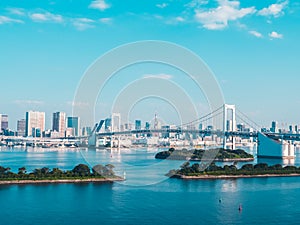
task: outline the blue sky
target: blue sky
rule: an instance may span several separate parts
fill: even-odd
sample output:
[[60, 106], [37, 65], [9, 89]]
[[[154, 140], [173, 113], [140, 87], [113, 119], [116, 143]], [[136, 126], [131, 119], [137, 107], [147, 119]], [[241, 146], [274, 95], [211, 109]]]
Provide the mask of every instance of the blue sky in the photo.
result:
[[[17, 119], [23, 118], [26, 110], [37, 110], [46, 111], [48, 128], [50, 128], [51, 113], [55, 111], [65, 111], [70, 114], [72, 109], [72, 100], [79, 82], [85, 71], [97, 58], [113, 48], [131, 42], [145, 40], [160, 40], [172, 42], [186, 47], [201, 57], [214, 73], [223, 91], [226, 102], [236, 104], [238, 108], [260, 124], [269, 126], [271, 120], [278, 120], [280, 124], [291, 123], [300, 124], [300, 97], [299, 93], [300, 75], [299, 61], [300, 57], [300, 3], [296, 1], [278, 1], [274, 0], [260, 1], [236, 1], [220, 0], [214, 1], [196, 0], [167, 0], [137, 1], [129, 0], [119, 1], [115, 0], [63, 1], [42, 1], [32, 0], [28, 1], [2, 0], [0, 4], [0, 78], [1, 82], [0, 113], [8, 114], [10, 118], [10, 128], [15, 129]], [[205, 100], [179, 73], [170, 68], [147, 65], [126, 71], [128, 75], [118, 80], [118, 76], [108, 84], [106, 95], [98, 100], [97, 116], [101, 118], [109, 115], [109, 89], [116, 93], [133, 80], [151, 74], [172, 80], [191, 90], [191, 96], [196, 106], [206, 105]], [[152, 104], [144, 104], [132, 111], [143, 120], [150, 120], [149, 115], [163, 108], [167, 109], [171, 107], [163, 107], [163, 103], [154, 99]], [[168, 123], [176, 123], [177, 116], [167, 118], [168, 112], [160, 112]], [[199, 114], [206, 110], [199, 109]], [[129, 73], [134, 75], [129, 78]]]

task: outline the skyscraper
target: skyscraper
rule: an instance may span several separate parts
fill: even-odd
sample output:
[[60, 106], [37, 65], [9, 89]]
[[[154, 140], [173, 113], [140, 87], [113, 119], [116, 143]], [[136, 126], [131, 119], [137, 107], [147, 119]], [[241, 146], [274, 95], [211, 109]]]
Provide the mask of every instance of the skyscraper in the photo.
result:
[[57, 112], [53, 113], [52, 129], [53, 131], [57, 131], [59, 133], [59, 137], [63, 137], [65, 136], [66, 122], [66, 113], [62, 112]]
[[74, 136], [78, 136], [80, 135], [79, 130], [80, 132], [80, 118], [78, 117], [67, 117], [67, 128], [72, 128], [74, 131]]
[[8, 115], [0, 114], [0, 131], [3, 130], [9, 129], [8, 128]]
[[271, 127], [270, 131], [276, 133], [278, 133], [278, 122], [276, 121], [272, 121]]
[[145, 123], [145, 128], [146, 130], [150, 130], [150, 123], [148, 122]]
[[26, 120], [24, 119], [20, 119], [22, 120], [18, 120], [17, 123], [17, 130], [18, 136], [25, 136], [26, 130]]
[[135, 120], [135, 130], [141, 130], [141, 120]]
[[[26, 113], [26, 131], [25, 136], [40, 136], [35, 134], [38, 132], [41, 134], [45, 129], [45, 112], [31, 111], [27, 112]], [[34, 130], [34, 134], [33, 132]]]

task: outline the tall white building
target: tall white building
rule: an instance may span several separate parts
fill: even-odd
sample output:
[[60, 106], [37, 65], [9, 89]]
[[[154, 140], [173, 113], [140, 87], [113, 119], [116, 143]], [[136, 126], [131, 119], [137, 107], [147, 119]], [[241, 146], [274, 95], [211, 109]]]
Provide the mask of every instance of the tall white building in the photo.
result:
[[26, 130], [26, 120], [24, 119], [20, 119], [22, 120], [18, 120], [17, 123], [17, 130], [18, 136], [25, 136]]
[[39, 133], [41, 137], [42, 132], [45, 130], [45, 112], [31, 111], [27, 112], [26, 113], [26, 136], [40, 136], [36, 134]]
[[8, 115], [0, 114], [0, 131], [3, 130], [9, 129], [8, 128]]
[[66, 124], [66, 113], [62, 112], [56, 112], [54, 113], [53, 113], [52, 130], [57, 132], [59, 133], [59, 137], [63, 137], [65, 136]]

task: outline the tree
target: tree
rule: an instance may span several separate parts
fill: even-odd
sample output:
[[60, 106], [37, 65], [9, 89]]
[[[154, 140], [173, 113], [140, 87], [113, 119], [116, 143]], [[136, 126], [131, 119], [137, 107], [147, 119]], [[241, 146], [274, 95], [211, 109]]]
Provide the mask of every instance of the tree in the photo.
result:
[[190, 166], [190, 162], [188, 161], [184, 163], [179, 167], [184, 170], [185, 170], [189, 168]]
[[114, 176], [115, 175], [113, 170], [114, 168], [115, 167], [111, 164], [106, 164], [108, 165], [105, 165], [106, 172], [105, 170], [106, 173], [105, 176]]
[[115, 175], [114, 170], [113, 172], [114, 166], [112, 164], [108, 164], [104, 166], [99, 164], [97, 165], [95, 165], [92, 169], [94, 175], [99, 175], [105, 177], [110, 177]]
[[44, 167], [41, 169], [41, 173], [44, 175], [48, 174], [50, 170], [50, 169], [46, 167]]
[[75, 166], [73, 170], [72, 171], [75, 175], [84, 176], [88, 176], [92, 173], [90, 173], [90, 169], [87, 165], [83, 164], [78, 164], [80, 165]]
[[254, 169], [253, 164], [246, 164], [242, 166], [240, 170], [251, 171], [253, 171], [253, 167]]
[[175, 151], [175, 147], [174, 149], [173, 147], [169, 149], [170, 152], [174, 152]]
[[0, 166], [0, 174], [6, 174], [12, 169], [9, 167], [5, 167], [7, 168]]
[[93, 174], [96, 175], [104, 176], [105, 171], [105, 167], [103, 165], [99, 164], [97, 165], [95, 165], [92, 169]]
[[282, 170], [282, 165], [281, 164], [278, 164], [268, 167], [273, 170]]
[[41, 177], [42, 176], [42, 172], [41, 169], [34, 169], [33, 172], [34, 175], [38, 177]]
[[200, 171], [200, 167], [198, 163], [196, 163], [191, 166], [191, 170], [195, 173], [199, 173]]
[[63, 175], [63, 171], [58, 168], [53, 168], [51, 172], [50, 173], [57, 177], [58, 176], [59, 177]]
[[218, 166], [213, 162], [206, 168], [206, 171], [220, 171], [224, 168]]
[[22, 167], [18, 169], [18, 174], [21, 174], [19, 175], [24, 174], [27, 172], [25, 167]]
[[260, 164], [256, 164], [254, 167], [255, 170], [268, 170], [268, 164], [264, 163], [259, 163]]
[[4, 174], [6, 170], [5, 167], [0, 166], [0, 174]]

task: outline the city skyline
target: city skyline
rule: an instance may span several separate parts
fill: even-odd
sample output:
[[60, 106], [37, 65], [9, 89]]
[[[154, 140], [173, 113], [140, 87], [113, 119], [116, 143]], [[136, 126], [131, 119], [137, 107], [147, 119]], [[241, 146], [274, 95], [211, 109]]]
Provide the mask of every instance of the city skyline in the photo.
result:
[[[298, 42], [299, 32], [298, 25], [300, 6], [297, 1], [257, 1], [253, 2], [231, 1], [162, 1], [140, 2], [127, 1], [123, 3], [112, 0], [108, 1], [60, 2], [50, 1], [25, 3], [10, 0], [1, 2], [0, 18], [1, 50], [6, 53], [0, 56], [0, 78], [6, 85], [2, 85], [3, 93], [0, 98], [0, 114], [9, 114], [11, 122], [24, 118], [24, 112], [31, 110], [46, 111], [46, 116], [56, 111], [64, 111], [71, 116], [73, 104], [72, 100], [78, 84], [85, 71], [93, 61], [111, 49], [126, 43], [143, 40], [166, 40], [184, 46], [199, 55], [213, 71], [221, 87], [226, 101], [237, 105], [256, 122], [269, 127], [270, 121], [275, 120], [281, 123], [300, 124], [300, 100], [297, 94], [298, 83], [300, 82], [298, 62], [300, 49]], [[185, 90], [195, 90], [181, 74], [173, 69], [157, 65], [145, 65], [126, 69], [120, 73], [125, 74], [124, 78], [114, 77], [106, 88], [112, 91], [105, 93], [98, 101], [96, 109], [100, 119], [110, 115], [110, 105], [113, 99], [106, 93], [118, 93], [123, 86], [141, 77], [156, 77], [180, 83]], [[137, 106], [133, 118], [154, 113], [164, 106], [166, 112], [160, 112], [161, 117], [171, 124], [177, 121], [176, 113], [167, 114], [172, 109], [161, 101], [151, 100], [152, 104]], [[191, 96], [200, 113], [207, 111], [207, 101], [196, 92]], [[47, 116], [46, 126], [51, 127], [51, 117]], [[14, 122], [9, 128], [15, 129], [17, 124]]]
[[[94, 131], [99, 132], [124, 131], [134, 130], [165, 129], [171, 128], [175, 129], [179, 128], [192, 130], [196, 129], [201, 130], [222, 130], [223, 122], [219, 123], [217, 118], [212, 121], [211, 119], [204, 119], [204, 121], [196, 122], [199, 120], [190, 121], [190, 123], [184, 124], [175, 124], [167, 123], [157, 116], [156, 112], [153, 120], [142, 120], [137, 118], [132, 121], [122, 121], [120, 113], [114, 113], [106, 118], [102, 118], [97, 123], [86, 126], [81, 126], [81, 118], [72, 115], [68, 115], [64, 112], [56, 112], [52, 113], [52, 118], [50, 127], [45, 126], [46, 115], [45, 112], [35, 111], [27, 111], [25, 114], [25, 119], [20, 119], [16, 121], [16, 129], [9, 129], [9, 115], [0, 114], [0, 134], [1, 130], [5, 136], [16, 136], [16, 131], [18, 136], [28, 137], [33, 136], [41, 137], [45, 135], [49, 135], [53, 138], [87, 136], [91, 134], [93, 127], [98, 128]], [[299, 124], [280, 123], [275, 120], [270, 121], [270, 126], [260, 126], [245, 115], [240, 112], [244, 119], [239, 116], [238, 120], [235, 119], [234, 123], [232, 119], [226, 119], [226, 129], [229, 130], [248, 131], [246, 132], [256, 131], [276, 133], [300, 133]], [[219, 112], [213, 117], [223, 117]], [[115, 124], [112, 123], [112, 118], [114, 118]], [[208, 113], [205, 117], [210, 118]]]

